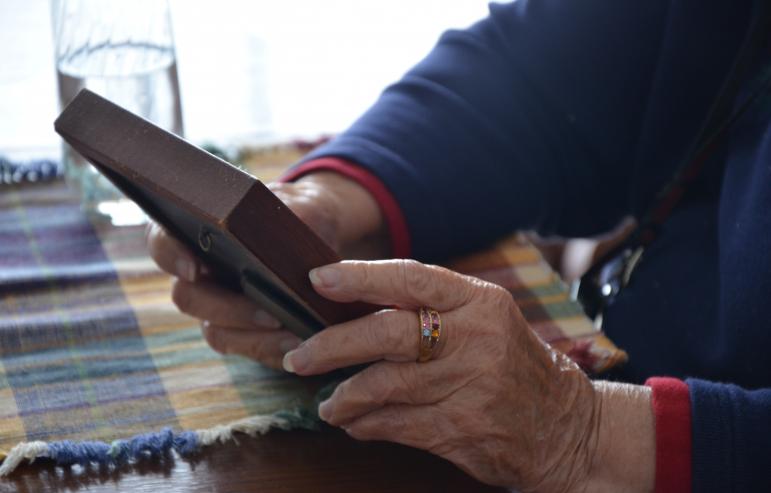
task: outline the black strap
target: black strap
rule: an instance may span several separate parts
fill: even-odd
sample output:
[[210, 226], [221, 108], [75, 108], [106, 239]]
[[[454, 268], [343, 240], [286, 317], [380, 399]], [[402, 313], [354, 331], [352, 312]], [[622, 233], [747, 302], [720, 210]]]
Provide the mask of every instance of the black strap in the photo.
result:
[[593, 319], [596, 327], [601, 329], [604, 309], [627, 283], [642, 257], [644, 251], [655, 239], [660, 228], [679, 204], [689, 186], [696, 180], [711, 157], [725, 140], [729, 132], [763, 94], [771, 89], [771, 68], [764, 73], [762, 83], [737, 109], [732, 112], [738, 94], [753, 63], [761, 53], [771, 30], [771, 3], [766, 0], [756, 0], [753, 9], [753, 22], [716, 100], [710, 109], [707, 119], [684, 162], [659, 193], [652, 206], [642, 218], [639, 225], [627, 239], [599, 259], [571, 288], [571, 296], [579, 301], [587, 315]]
[[689, 186], [699, 177], [709, 159], [724, 142], [730, 131], [744, 114], [753, 106], [760, 96], [771, 89], [771, 70], [769, 70], [759, 87], [732, 113], [736, 98], [753, 63], [762, 52], [771, 30], [771, 3], [764, 0], [756, 0], [753, 9], [753, 24], [743, 42], [733, 66], [715, 101], [688, 157], [675, 173], [672, 178], [660, 191], [649, 210], [642, 217], [640, 223], [627, 240], [600, 259], [588, 273], [595, 271], [611, 258], [618, 256], [622, 250], [644, 248], [654, 241], [660, 228], [680, 202]]

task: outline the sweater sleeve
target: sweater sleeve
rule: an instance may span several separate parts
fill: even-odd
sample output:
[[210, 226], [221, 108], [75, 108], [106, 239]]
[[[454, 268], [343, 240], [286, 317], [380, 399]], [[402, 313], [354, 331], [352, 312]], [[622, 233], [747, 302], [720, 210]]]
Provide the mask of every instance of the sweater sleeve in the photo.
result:
[[734, 491], [771, 491], [771, 389], [747, 390], [734, 385], [708, 382], [696, 379], [687, 379], [692, 407], [692, 451], [693, 491], [700, 493]]
[[381, 180], [393, 194], [405, 216], [415, 258], [434, 260], [473, 250], [518, 228], [578, 237], [609, 229], [628, 211], [631, 165], [666, 23], [668, 1], [629, 2], [549, 0], [521, 0], [508, 4], [490, 4], [490, 16], [465, 30], [446, 31], [430, 54], [399, 81], [385, 90], [374, 106], [338, 138], [308, 155], [307, 160], [334, 157], [359, 164]]
[[655, 493], [675, 493], [691, 491], [692, 480], [691, 455], [692, 450], [691, 423], [691, 406], [688, 388], [684, 381], [675, 378], [661, 377], [654, 377], [647, 380], [646, 385], [652, 388], [652, 406], [655, 419], [655, 439], [656, 443], [655, 472]]

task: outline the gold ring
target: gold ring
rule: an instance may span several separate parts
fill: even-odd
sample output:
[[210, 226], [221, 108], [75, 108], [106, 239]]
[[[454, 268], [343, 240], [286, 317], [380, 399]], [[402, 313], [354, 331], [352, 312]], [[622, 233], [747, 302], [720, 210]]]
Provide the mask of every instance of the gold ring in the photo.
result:
[[441, 334], [441, 319], [438, 311], [425, 307], [421, 307], [418, 312], [420, 321], [419, 346], [419, 355], [417, 361], [422, 363], [430, 360], [439, 341]]

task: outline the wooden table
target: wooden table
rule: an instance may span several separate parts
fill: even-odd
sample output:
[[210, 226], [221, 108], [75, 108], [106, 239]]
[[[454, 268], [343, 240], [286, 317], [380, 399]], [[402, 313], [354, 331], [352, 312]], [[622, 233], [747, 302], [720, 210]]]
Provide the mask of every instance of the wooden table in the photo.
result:
[[141, 464], [118, 471], [85, 470], [79, 467], [66, 470], [56, 467], [49, 460], [22, 466], [8, 478], [0, 481], [0, 492], [33, 493], [51, 491], [76, 491], [103, 492], [112, 491], [169, 493], [176, 492], [262, 492], [369, 492], [481, 492], [506, 491], [479, 483], [445, 460], [421, 451], [389, 443], [355, 441], [338, 429], [326, 428], [320, 432], [298, 431], [274, 431], [257, 438], [241, 437], [237, 446], [232, 444], [209, 447], [189, 462], [170, 456], [165, 461]]

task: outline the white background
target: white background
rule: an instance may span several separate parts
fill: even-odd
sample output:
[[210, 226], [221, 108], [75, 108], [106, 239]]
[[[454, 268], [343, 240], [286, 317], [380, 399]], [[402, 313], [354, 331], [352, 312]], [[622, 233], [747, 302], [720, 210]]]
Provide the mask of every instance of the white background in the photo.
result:
[[[175, 35], [186, 136], [195, 142], [210, 141], [225, 144], [273, 141], [296, 136], [309, 137], [343, 130], [375, 100], [381, 89], [398, 78], [428, 52], [444, 29], [467, 26], [487, 14], [487, 0], [273, 0], [251, 1], [227, 0], [171, 0], [172, 20]], [[0, 154], [40, 153], [57, 149], [58, 141], [51, 124], [58, 113], [49, 1], [45, 0], [0, 0]]]

